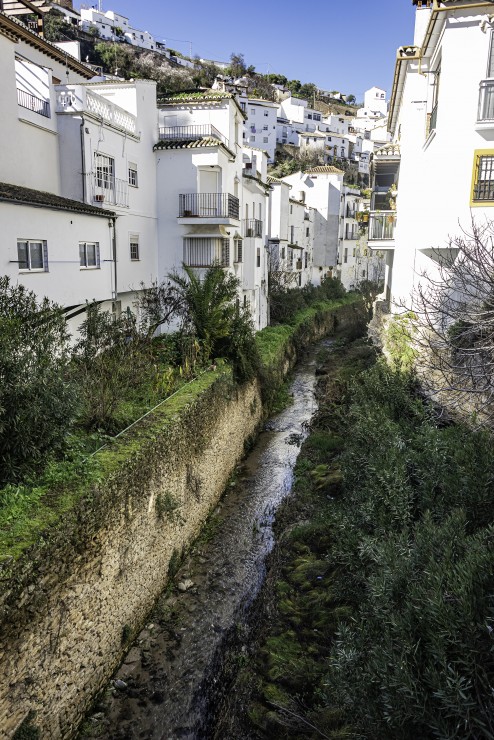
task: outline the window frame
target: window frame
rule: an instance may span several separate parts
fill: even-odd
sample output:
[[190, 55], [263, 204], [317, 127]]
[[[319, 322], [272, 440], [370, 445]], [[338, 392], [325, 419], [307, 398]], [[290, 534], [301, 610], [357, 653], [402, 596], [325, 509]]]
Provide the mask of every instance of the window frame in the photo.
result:
[[[84, 241], [79, 243], [79, 264], [80, 270], [89, 270], [100, 269], [100, 249], [99, 242], [90, 242]], [[88, 264], [87, 251], [88, 246], [95, 246], [95, 264]], [[84, 265], [82, 262], [81, 246], [84, 250]]]
[[128, 183], [130, 187], [139, 188], [138, 181], [138, 170], [137, 163], [129, 162], [128, 165]]
[[[49, 272], [47, 241], [42, 239], [33, 239], [17, 238], [17, 260], [19, 267], [19, 272], [26, 273], [34, 273]], [[41, 244], [41, 259], [42, 263], [41, 267], [31, 267], [31, 253], [30, 246], [35, 244]], [[26, 267], [21, 267], [21, 263], [19, 249], [20, 244], [26, 244]]]
[[[472, 170], [472, 177], [470, 197], [470, 207], [477, 207], [494, 206], [494, 149], [478, 149], [474, 150], [474, 154]], [[482, 157], [491, 157], [493, 160], [492, 174], [493, 176], [492, 180], [489, 180], [492, 184], [491, 198], [481, 199], [475, 199], [475, 190], [478, 183], [478, 175], [480, 172], [480, 163]]]
[[[140, 261], [140, 241], [139, 234], [135, 233], [131, 233], [129, 236], [129, 256], [131, 262], [136, 262]], [[132, 247], [137, 247], [137, 256], [132, 256]]]

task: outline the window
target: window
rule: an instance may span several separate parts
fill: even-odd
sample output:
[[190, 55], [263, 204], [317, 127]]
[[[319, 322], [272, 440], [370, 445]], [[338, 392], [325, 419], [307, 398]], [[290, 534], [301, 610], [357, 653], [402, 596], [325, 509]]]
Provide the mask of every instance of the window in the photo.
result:
[[133, 187], [138, 187], [138, 181], [137, 164], [129, 162], [128, 165], [128, 180], [129, 184]]
[[305, 252], [305, 268], [309, 267], [308, 266], [308, 254], [309, 253]]
[[106, 189], [114, 189], [114, 159], [103, 154], [95, 153], [95, 163], [96, 185], [101, 188]]
[[131, 234], [129, 239], [130, 251], [130, 258], [132, 261], [136, 261], [140, 260], [139, 247], [139, 234]]
[[282, 247], [281, 250], [281, 259], [285, 259], [286, 254], [285, 249], [285, 247]]
[[472, 182], [471, 205], [480, 205], [494, 201], [494, 150], [475, 150], [474, 169]]
[[269, 114], [268, 111], [264, 111], [264, 116], [267, 117], [268, 117]]
[[18, 240], [17, 243], [18, 258], [19, 270], [32, 271], [48, 271], [48, 261], [47, 242], [42, 240]]
[[290, 228], [290, 241], [292, 244], [295, 243], [295, 233], [294, 229], [295, 229], [294, 225], [291, 225]]
[[438, 101], [440, 85], [441, 67], [440, 62], [436, 69], [433, 73], [434, 77], [433, 90], [433, 99], [432, 110], [429, 115], [428, 128], [427, 134], [429, 134], [436, 129], [437, 121], [437, 117]]
[[256, 138], [255, 140], [255, 135], [251, 136], [249, 138], [250, 143], [251, 142], [255, 142]]
[[260, 248], [257, 248], [256, 264], [258, 268], [261, 266], [261, 261]]
[[309, 237], [310, 233], [310, 231], [309, 227], [306, 227], [306, 237]]
[[264, 125], [263, 128], [264, 131], [268, 131], [268, 128], [270, 128], [266, 125]]
[[215, 264], [228, 267], [230, 263], [230, 239], [201, 237], [186, 237], [184, 240], [184, 264], [193, 267], [209, 267]]
[[255, 108], [251, 108], [250, 111], [251, 115], [255, 115], [256, 111], [256, 109]]
[[268, 137], [263, 137], [263, 143], [268, 143], [269, 141]]
[[344, 251], [344, 263], [347, 263], [348, 261], [348, 248], [345, 248]]
[[242, 263], [243, 259], [243, 243], [242, 239], [235, 239], [234, 241], [235, 257], [235, 262], [238, 263]]
[[100, 268], [100, 255], [99, 244], [96, 242], [79, 242], [79, 248], [80, 268]]

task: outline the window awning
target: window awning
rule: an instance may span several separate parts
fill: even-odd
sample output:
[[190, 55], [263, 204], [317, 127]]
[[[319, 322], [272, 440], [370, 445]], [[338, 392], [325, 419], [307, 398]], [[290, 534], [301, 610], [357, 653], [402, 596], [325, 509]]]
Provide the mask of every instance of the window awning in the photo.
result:
[[184, 234], [185, 237], [190, 238], [229, 238], [232, 233], [232, 228], [219, 224], [218, 225], [211, 224], [207, 225], [199, 225], [190, 227], [190, 230]]

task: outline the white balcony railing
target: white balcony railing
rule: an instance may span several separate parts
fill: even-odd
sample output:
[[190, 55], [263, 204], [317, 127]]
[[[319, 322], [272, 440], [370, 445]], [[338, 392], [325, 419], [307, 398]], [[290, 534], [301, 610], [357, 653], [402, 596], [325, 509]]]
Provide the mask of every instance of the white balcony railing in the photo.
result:
[[124, 109], [103, 97], [81, 85], [57, 85], [56, 90], [56, 113], [66, 113], [85, 112], [93, 115], [108, 124], [133, 135], [137, 135], [137, 118]]
[[494, 121], [494, 78], [481, 81], [480, 85], [479, 96], [478, 115], [477, 120], [480, 122]]
[[369, 242], [376, 241], [393, 240], [396, 223], [396, 211], [371, 211], [369, 215], [369, 227], [368, 238]]
[[129, 208], [129, 192], [128, 181], [116, 178], [103, 179], [95, 173], [88, 173], [86, 176], [86, 190], [88, 202], [93, 205], [117, 206]]

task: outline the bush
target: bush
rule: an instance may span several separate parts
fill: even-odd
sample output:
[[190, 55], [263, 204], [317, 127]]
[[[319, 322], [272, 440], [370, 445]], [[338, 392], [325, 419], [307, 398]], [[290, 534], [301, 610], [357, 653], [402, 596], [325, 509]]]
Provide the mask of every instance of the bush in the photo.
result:
[[87, 430], [102, 430], [110, 434], [119, 431], [131, 418], [118, 419], [117, 412], [122, 402], [149, 392], [157, 373], [157, 369], [153, 361], [150, 342], [142, 340], [136, 329], [135, 318], [131, 313], [117, 318], [108, 312], [101, 311], [97, 304], [90, 304], [87, 309], [87, 318], [80, 328], [81, 338], [75, 346], [73, 375], [81, 390], [82, 404], [79, 421]]
[[11, 285], [8, 277], [0, 277], [0, 485], [21, 480], [39, 470], [49, 455], [63, 447], [65, 437], [75, 415], [77, 403], [77, 394], [73, 384], [68, 378], [70, 355], [66, 325], [62, 309], [47, 299], [39, 301], [33, 292], [20, 285]]

